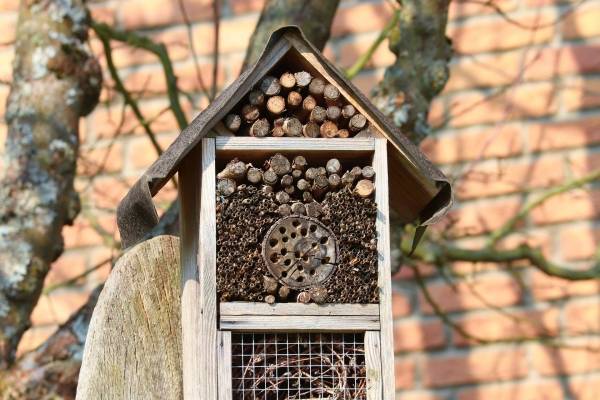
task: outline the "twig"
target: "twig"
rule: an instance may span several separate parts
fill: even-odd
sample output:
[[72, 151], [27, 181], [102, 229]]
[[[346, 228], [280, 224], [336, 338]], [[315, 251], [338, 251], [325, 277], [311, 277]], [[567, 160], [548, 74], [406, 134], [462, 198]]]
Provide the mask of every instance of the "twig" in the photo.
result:
[[375, 52], [381, 44], [389, 35], [391, 31], [395, 26], [399, 19], [399, 12], [396, 8], [393, 13], [392, 17], [388, 23], [381, 31], [378, 36], [368, 49], [359, 58], [351, 67], [346, 70], [346, 75], [348, 79], [354, 78], [366, 65], [370, 60]]
[[62, 288], [71, 286], [77, 283], [81, 279], [85, 277], [95, 271], [99, 269], [108, 263], [112, 263], [114, 260], [113, 256], [100, 262], [92, 267], [77, 275], [69, 279], [47, 287], [43, 291], [43, 295], [47, 295], [56, 290]]
[[103, 43], [108, 62], [109, 54], [112, 62], [110, 44], [110, 40], [114, 40], [126, 43], [134, 47], [146, 50], [156, 55], [159, 59], [161, 63], [165, 77], [170, 105], [179, 127], [182, 131], [188, 124], [186, 118], [179, 101], [179, 90], [177, 86], [177, 79], [170, 59], [166, 47], [163, 43], [156, 43], [147, 37], [131, 32], [126, 32], [121, 30], [115, 29], [104, 23], [92, 22], [92, 27]]

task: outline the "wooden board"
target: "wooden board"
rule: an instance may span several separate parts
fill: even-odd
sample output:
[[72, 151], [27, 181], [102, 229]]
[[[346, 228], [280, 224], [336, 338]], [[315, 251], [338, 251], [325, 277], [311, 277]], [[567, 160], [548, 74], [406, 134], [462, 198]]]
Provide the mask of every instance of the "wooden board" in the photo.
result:
[[231, 332], [227, 331], [219, 331], [218, 336], [218, 400], [232, 400], [232, 376], [231, 365], [232, 367], [231, 358]]
[[[180, 303], [179, 239], [171, 236], [159, 236], [132, 247], [119, 259], [105, 284], [93, 313], [86, 339], [76, 398], [80, 400], [119, 400], [132, 399], [181, 400], [182, 394]], [[60, 368], [60, 363], [57, 359], [55, 368]], [[33, 393], [30, 398], [42, 398]]]
[[364, 338], [365, 344], [365, 357], [367, 372], [367, 400], [382, 400], [381, 363], [380, 331], [367, 331]]
[[378, 317], [358, 316], [296, 316], [292, 315], [284, 316], [270, 315], [266, 316], [262, 315], [251, 315], [249, 316], [221, 316], [220, 321], [220, 326], [222, 330], [241, 331], [264, 332], [282, 331], [289, 332], [357, 332], [369, 330], [380, 330], [380, 323]]
[[387, 141], [383, 139], [376, 139], [373, 164], [376, 174], [376, 185], [375, 200], [378, 206], [376, 229], [378, 236], [378, 281], [380, 304], [381, 338], [380, 336], [383, 392], [383, 399], [393, 399], [395, 394], [394, 355], [393, 330], [391, 280], [389, 216], [389, 198], [387, 189], [388, 185], [387, 150]]
[[368, 304], [364, 305], [358, 304], [325, 304], [321, 305], [315, 304], [289, 303], [276, 303], [271, 305], [266, 303], [238, 302], [230, 302], [226, 303], [220, 303], [220, 314], [221, 318], [225, 316], [266, 316], [270, 315], [321, 316], [369, 316], [378, 318], [379, 314], [379, 304]]
[[183, 390], [185, 399], [199, 399], [201, 395], [201, 387], [198, 374], [201, 369], [200, 350], [201, 346], [199, 332], [201, 326], [200, 315], [198, 311], [198, 305], [200, 301], [200, 281], [198, 265], [199, 231], [200, 209], [201, 171], [200, 167], [202, 160], [201, 153], [197, 147], [186, 158], [179, 173], [180, 228], [181, 236], [181, 313], [183, 361]]

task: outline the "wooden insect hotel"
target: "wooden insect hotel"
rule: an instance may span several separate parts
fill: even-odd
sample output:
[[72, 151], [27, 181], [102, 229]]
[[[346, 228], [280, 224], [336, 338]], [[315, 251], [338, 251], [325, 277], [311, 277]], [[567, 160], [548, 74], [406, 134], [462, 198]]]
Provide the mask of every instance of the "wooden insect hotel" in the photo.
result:
[[393, 211], [400, 221], [428, 225], [444, 213], [451, 203], [451, 190], [445, 177], [373, 105], [292, 26], [275, 31], [258, 62], [246, 71], [183, 131], [171, 147], [146, 172], [119, 206], [119, 224], [124, 242], [131, 246], [159, 221], [151, 199], [177, 172], [179, 185], [182, 280], [183, 384], [185, 399], [209, 400], [252, 399], [394, 399], [394, 352], [392, 326], [389, 215]]

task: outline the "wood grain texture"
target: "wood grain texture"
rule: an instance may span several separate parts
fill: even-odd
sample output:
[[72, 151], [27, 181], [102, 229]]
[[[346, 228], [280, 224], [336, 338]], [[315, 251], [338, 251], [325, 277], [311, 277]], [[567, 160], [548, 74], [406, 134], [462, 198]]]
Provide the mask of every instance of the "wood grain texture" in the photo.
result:
[[180, 181], [179, 190], [180, 208], [181, 206], [180, 218], [182, 270], [181, 277], [181, 312], [183, 363], [183, 388], [185, 399], [199, 399], [201, 394], [201, 387], [198, 374], [201, 368], [200, 355], [200, 337], [197, 333], [200, 329], [200, 315], [198, 311], [198, 305], [200, 301], [200, 286], [198, 264], [199, 234], [201, 174], [200, 166], [201, 162], [201, 153], [199, 149], [195, 149], [187, 157], [179, 174]]
[[232, 392], [231, 349], [231, 332], [227, 331], [218, 331], [218, 358], [219, 362], [218, 369], [218, 400], [232, 400]]
[[367, 331], [365, 334], [365, 357], [367, 372], [367, 400], [382, 400], [381, 363], [380, 333], [379, 331]]
[[159, 236], [133, 247], [119, 259], [105, 284], [92, 317], [85, 346], [76, 399], [82, 400], [95, 399], [117, 400], [122, 399], [139, 399], [178, 400], [182, 397], [179, 281], [180, 277], [179, 262], [179, 239], [171, 236]]
[[299, 332], [355, 332], [380, 329], [380, 322], [378, 317], [370, 316], [318, 316], [270, 315], [266, 316], [262, 315], [252, 315], [248, 316], [221, 316], [220, 321], [221, 328], [226, 330], [237, 331], [269, 332], [276, 331]]
[[374, 150], [374, 139], [370, 138], [363, 138], [357, 139], [351, 138], [345, 139], [295, 138], [287, 137], [283, 138], [269, 137], [264, 138], [244, 137], [216, 137], [216, 150], [219, 152], [227, 151], [244, 150], [286, 151], [286, 150], [303, 151], [319, 151], [334, 152], [339, 151], [366, 152]]
[[200, 316], [200, 330], [193, 333], [200, 336], [199, 359], [200, 369], [196, 377], [200, 382], [200, 396], [189, 398], [200, 400], [217, 400], [217, 349], [217, 304], [216, 281], [216, 221], [215, 198], [216, 173], [215, 168], [215, 139], [205, 138], [202, 142], [202, 179], [200, 215], [198, 261], [199, 267], [200, 296], [197, 311]]
[[380, 303], [381, 338], [381, 353], [383, 398], [387, 400], [394, 399], [395, 393], [394, 358], [393, 331], [393, 324], [391, 298], [390, 236], [389, 229], [389, 202], [388, 181], [387, 154], [387, 139], [376, 139], [373, 165], [376, 175], [376, 189], [375, 200], [378, 206], [376, 229], [378, 236], [378, 262], [379, 266], [378, 279]]
[[226, 303], [220, 303], [220, 316], [253, 316], [284, 315], [307, 316], [364, 316], [379, 317], [379, 304], [325, 304], [321, 305], [317, 304], [285, 303], [276, 303], [271, 305], [266, 303], [238, 302], [230, 302]]

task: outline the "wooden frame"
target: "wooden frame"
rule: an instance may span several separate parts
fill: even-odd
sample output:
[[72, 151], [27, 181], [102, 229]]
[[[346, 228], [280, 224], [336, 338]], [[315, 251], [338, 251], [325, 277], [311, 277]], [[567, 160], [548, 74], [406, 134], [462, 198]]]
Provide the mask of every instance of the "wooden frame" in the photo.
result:
[[[203, 139], [201, 152], [195, 151], [189, 155], [181, 174], [180, 194], [182, 211], [181, 229], [182, 235], [182, 306], [184, 393], [184, 399], [231, 400], [231, 333], [243, 331], [260, 332], [271, 331], [320, 332], [364, 332], [367, 368], [368, 400], [394, 399], [394, 366], [389, 245], [389, 207], [387, 185], [387, 140], [371, 138], [332, 140], [276, 138], [219, 137], [215, 139]], [[371, 156], [376, 173], [376, 189], [375, 200], [378, 205], [376, 228], [378, 235], [378, 282], [380, 303], [363, 305], [351, 304], [306, 304], [286, 303], [276, 304], [235, 302], [217, 304], [216, 278], [216, 212], [215, 207], [216, 165], [231, 156], [261, 157], [275, 152], [307, 154], [307, 158], [325, 159], [335, 152], [335, 157], [353, 159]]]

